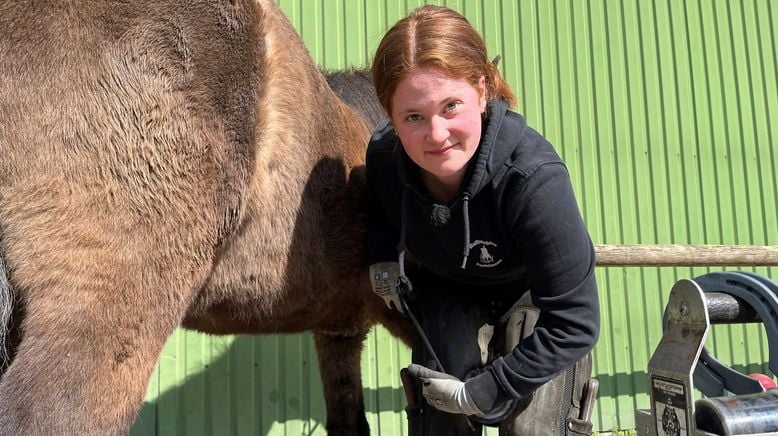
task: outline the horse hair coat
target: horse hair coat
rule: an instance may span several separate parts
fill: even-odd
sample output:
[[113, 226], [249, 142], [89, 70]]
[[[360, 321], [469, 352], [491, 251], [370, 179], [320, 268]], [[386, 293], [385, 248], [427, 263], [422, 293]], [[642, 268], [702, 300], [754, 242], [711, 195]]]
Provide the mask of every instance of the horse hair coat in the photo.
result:
[[407, 337], [407, 330], [371, 292], [364, 262], [364, 154], [369, 132], [361, 116], [335, 96], [291, 25], [273, 0], [170, 0], [106, 1], [0, 0], [0, 256], [0, 345], [6, 344], [12, 358], [0, 380], [0, 434], [122, 434], [128, 431], [141, 404], [150, 375], [166, 339], [179, 326], [215, 334], [252, 334], [313, 331], [323, 381], [329, 434], [367, 434], [359, 366], [362, 343], [370, 327], [381, 321], [395, 334]]

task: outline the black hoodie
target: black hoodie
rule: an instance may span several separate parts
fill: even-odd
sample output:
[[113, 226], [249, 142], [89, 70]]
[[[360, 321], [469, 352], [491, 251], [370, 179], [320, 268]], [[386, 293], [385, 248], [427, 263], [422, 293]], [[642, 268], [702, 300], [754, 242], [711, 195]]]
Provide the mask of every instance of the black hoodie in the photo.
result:
[[541, 311], [533, 334], [518, 345], [511, 354], [498, 358], [480, 375], [467, 381], [468, 390], [481, 410], [490, 411], [505, 398], [520, 398], [572, 365], [593, 348], [599, 333], [599, 310], [593, 247], [579, 211], [566, 167], [549, 142], [528, 126], [522, 116], [508, 110], [507, 102], [495, 101], [489, 105], [479, 148], [469, 163], [460, 191], [447, 205], [436, 205], [421, 181], [419, 169], [405, 153], [390, 123], [379, 125], [370, 142], [367, 153], [367, 175], [371, 208], [367, 253], [369, 263], [400, 260], [401, 266], [406, 248], [420, 265], [436, 274], [473, 287], [473, 291], [485, 295], [491, 286], [515, 283], [516, 299], [530, 288], [533, 302]]

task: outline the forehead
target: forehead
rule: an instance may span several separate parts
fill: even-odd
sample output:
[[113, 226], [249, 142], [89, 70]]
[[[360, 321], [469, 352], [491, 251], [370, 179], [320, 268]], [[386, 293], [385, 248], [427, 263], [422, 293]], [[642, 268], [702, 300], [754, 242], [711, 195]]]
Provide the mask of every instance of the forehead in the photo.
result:
[[397, 110], [415, 109], [418, 104], [420, 106], [439, 103], [452, 97], [465, 98], [473, 94], [477, 94], [477, 90], [465, 79], [449, 75], [438, 69], [429, 67], [422, 67], [415, 70], [399, 81], [392, 98], [392, 106]]

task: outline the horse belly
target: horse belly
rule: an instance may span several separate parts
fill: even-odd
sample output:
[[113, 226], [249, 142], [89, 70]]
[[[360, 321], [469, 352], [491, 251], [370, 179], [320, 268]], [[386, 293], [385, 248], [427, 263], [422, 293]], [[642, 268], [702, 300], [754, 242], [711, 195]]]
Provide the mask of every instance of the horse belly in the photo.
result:
[[[364, 307], [373, 301], [363, 262], [364, 228], [362, 213], [361, 184], [348, 179], [358, 177], [348, 173], [341, 161], [316, 157], [312, 159], [302, 158], [295, 161], [298, 169], [283, 164], [287, 177], [277, 178], [265, 171], [257, 171], [247, 204], [242, 224], [220, 250], [211, 276], [189, 312], [188, 320], [203, 318], [211, 328], [236, 328], [234, 320], [242, 320], [236, 325], [245, 332], [264, 333], [299, 331], [320, 328], [350, 330], [363, 328], [367, 317]], [[306, 161], [317, 162], [312, 167], [304, 165]], [[314, 151], [312, 147], [300, 147]], [[289, 173], [298, 174], [289, 178]]]

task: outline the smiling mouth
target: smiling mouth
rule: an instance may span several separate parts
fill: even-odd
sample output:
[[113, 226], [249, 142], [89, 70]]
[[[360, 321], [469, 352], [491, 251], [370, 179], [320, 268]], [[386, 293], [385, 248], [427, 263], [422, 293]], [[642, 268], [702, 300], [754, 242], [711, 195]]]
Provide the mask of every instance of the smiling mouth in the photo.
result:
[[449, 150], [455, 147], [456, 144], [432, 151], [428, 151], [427, 153], [436, 155], [439, 154], [443, 154]]

